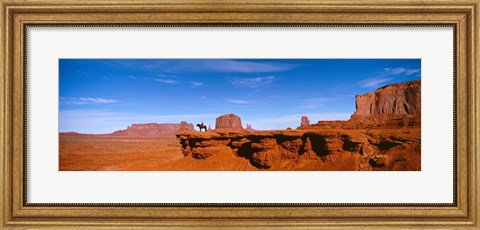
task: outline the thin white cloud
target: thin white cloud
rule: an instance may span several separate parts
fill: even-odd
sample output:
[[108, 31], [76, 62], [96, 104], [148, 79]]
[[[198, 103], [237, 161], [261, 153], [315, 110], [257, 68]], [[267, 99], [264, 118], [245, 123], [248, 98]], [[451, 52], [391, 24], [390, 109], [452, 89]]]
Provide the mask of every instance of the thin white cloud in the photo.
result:
[[280, 72], [289, 70], [295, 68], [296, 66], [291, 64], [247, 61], [242, 60], [210, 59], [197, 60], [194, 59], [190, 60], [178, 60], [174, 61], [170, 60], [161, 60], [151, 61], [141, 66], [142, 69], [155, 70], [159, 70], [163, 72], [170, 72], [174, 73], [185, 72], [212, 72], [235, 73], [257, 73]]
[[397, 75], [405, 75], [410, 76], [415, 74], [420, 75], [421, 71], [420, 69], [416, 69], [406, 68], [396, 67], [398, 68], [384, 68], [383, 72], [382, 72], [376, 76], [377, 77], [367, 79], [361, 82], [361, 87], [364, 88], [378, 88], [383, 86], [388, 83], [393, 81]]
[[305, 99], [300, 103], [302, 103], [299, 107], [299, 108], [310, 109], [315, 109], [321, 107], [330, 102], [334, 100], [333, 98], [319, 97], [315, 97], [317, 98], [311, 98]]
[[159, 74], [158, 73], [158, 77], [167, 78], [178, 78], [178, 76], [173, 75]]
[[236, 99], [227, 99], [226, 101], [233, 104], [240, 105], [247, 105], [254, 104], [257, 102], [253, 101], [244, 100]]
[[134, 79], [137, 79], [137, 77], [133, 76], [127, 76], [128, 78], [136, 80]]
[[194, 87], [199, 87], [204, 85], [204, 83], [202, 82], [190, 82], [191, 86]]
[[280, 72], [289, 70], [295, 67], [293, 65], [278, 63], [264, 63], [247, 61], [229, 60], [209, 60], [203, 61], [198, 62], [199, 68], [200, 69], [205, 71], [222, 72], [250, 73], [257, 73], [276, 72]]
[[382, 72], [378, 73], [377, 76], [370, 78], [364, 80], [360, 82], [360, 86], [363, 88], [378, 88], [394, 80], [397, 75], [405, 75], [410, 76], [414, 74], [418, 74], [420, 73], [420, 69], [405, 68], [401, 67], [397, 67], [395, 68], [384, 68]]
[[[121, 68], [138, 68], [148, 70], [157, 70], [163, 72], [179, 73], [180, 72], [213, 72], [236, 73], [259, 73], [280, 72], [287, 71], [296, 67], [296, 65], [285, 63], [271, 62], [260, 62], [241, 60], [213, 59], [167, 60], [163, 60], [150, 60], [146, 62], [139, 60], [112, 60], [102, 61], [103, 64], [114, 66]], [[161, 77], [168, 77], [166, 76], [158, 76]]]
[[367, 79], [363, 81], [362, 80], [361, 87], [364, 88], [378, 88], [382, 86], [386, 83], [392, 80], [392, 78], [370, 78], [372, 79]]
[[96, 104], [107, 104], [116, 103], [120, 102], [118, 100], [101, 98], [83, 97], [78, 98], [72, 97], [60, 97], [60, 103], [62, 104], [73, 105], [77, 105]]
[[274, 76], [267, 76], [263, 77], [245, 78], [235, 77], [230, 79], [231, 84], [237, 87], [244, 88], [256, 88], [272, 84], [276, 81], [276, 77]]
[[128, 68], [137, 67], [141, 66], [141, 60], [137, 60], [121, 59], [106, 59], [99, 61], [99, 62], [105, 65], [113, 66], [121, 68]]
[[309, 98], [304, 100], [304, 102], [309, 103], [323, 103], [328, 102], [334, 100], [331, 98], [321, 97], [318, 97], [314, 98]]
[[180, 81], [169, 79], [157, 78], [153, 80], [156, 82], [158, 82], [168, 84], [175, 84], [179, 82]]
[[406, 75], [407, 76], [416, 75], [420, 76], [421, 71], [420, 69], [410, 68], [397, 67], [395, 68], [385, 68], [377, 73], [373, 76], [350, 85], [347, 85], [339, 87], [335, 87], [334, 90], [345, 90], [357, 87], [366, 88], [370, 88], [374, 89], [379, 88], [387, 84], [401, 81], [401, 77]]
[[386, 76], [390, 75], [394, 75], [403, 74], [409, 75], [409, 76], [413, 74], [420, 73], [420, 69], [414, 69], [398, 67], [396, 68], [384, 68], [384, 73], [382, 74]]
[[220, 103], [216, 100], [205, 96], [202, 96], [198, 98], [200, 99], [199, 102], [201, 103], [211, 105], [217, 105]]
[[90, 76], [91, 74], [86, 72], [80, 71], [76, 71], [79, 73], [86, 76]]

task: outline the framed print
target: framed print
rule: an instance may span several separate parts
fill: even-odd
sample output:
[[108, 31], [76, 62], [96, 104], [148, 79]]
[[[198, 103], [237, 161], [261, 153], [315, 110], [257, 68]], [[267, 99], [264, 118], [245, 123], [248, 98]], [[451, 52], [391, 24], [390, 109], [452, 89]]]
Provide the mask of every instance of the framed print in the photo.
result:
[[253, 2], [177, 1], [83, 1], [59, 2], [43, 1], [2, 1], [2, 74], [1, 103], [2, 227], [6, 229], [27, 228], [145, 229], [150, 228], [369, 228], [373, 226], [387, 228], [478, 228], [478, 83], [478, 0], [410, 3], [403, 1], [350, 1], [346, 2], [310, 1]]

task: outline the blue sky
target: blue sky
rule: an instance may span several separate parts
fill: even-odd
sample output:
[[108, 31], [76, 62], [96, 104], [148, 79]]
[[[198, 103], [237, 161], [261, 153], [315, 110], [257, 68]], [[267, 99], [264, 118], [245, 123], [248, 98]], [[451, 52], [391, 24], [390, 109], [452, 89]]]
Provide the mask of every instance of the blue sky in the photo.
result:
[[73, 131], [84, 133], [108, 133], [125, 128], [132, 123], [176, 123], [183, 121], [195, 124], [203, 121], [214, 128], [215, 118], [223, 114], [234, 113], [241, 117], [244, 128], [248, 122], [255, 129], [284, 129], [288, 127], [296, 128], [299, 124], [302, 115], [308, 115], [311, 123], [315, 123], [319, 120], [347, 120], [355, 110], [355, 95], [374, 91], [378, 88], [387, 84], [420, 79], [421, 59], [416, 59], [59, 59], [60, 84], [59, 89], [59, 128], [61, 132]]

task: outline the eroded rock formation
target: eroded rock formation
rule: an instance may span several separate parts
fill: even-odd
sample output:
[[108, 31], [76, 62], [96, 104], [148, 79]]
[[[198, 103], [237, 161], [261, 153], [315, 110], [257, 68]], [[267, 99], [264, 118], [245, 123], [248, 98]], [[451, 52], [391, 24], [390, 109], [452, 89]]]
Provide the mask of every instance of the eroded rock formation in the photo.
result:
[[400, 132], [394, 129], [386, 131], [382, 130], [373, 130], [367, 131], [363, 130], [333, 131], [322, 130], [314, 131], [309, 130], [238, 132], [213, 132], [207, 133], [191, 132], [176, 134], [181, 144], [184, 156], [200, 160], [207, 160], [211, 157], [224, 157], [233, 155], [240, 158], [248, 159], [251, 165], [259, 169], [282, 170], [406, 170], [420, 170], [420, 129], [412, 129]]
[[311, 125], [310, 124], [310, 122], [307, 116], [302, 116], [301, 121], [301, 125], [299, 126], [304, 127]]
[[362, 95], [356, 95], [356, 110], [352, 117], [385, 116], [410, 115], [421, 114], [421, 80], [399, 83], [387, 85], [373, 92]]
[[243, 130], [243, 129], [240, 117], [234, 114], [225, 114], [227, 115], [223, 115], [216, 118], [215, 131], [228, 131]]

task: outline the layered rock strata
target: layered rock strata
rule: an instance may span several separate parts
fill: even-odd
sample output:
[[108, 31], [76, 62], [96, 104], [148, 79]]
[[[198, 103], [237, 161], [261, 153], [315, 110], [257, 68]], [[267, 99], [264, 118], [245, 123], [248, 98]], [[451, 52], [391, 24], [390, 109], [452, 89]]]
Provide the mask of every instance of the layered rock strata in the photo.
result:
[[229, 132], [212, 132], [208, 133], [190, 132], [177, 134], [184, 156], [199, 160], [206, 160], [213, 156], [222, 158], [233, 155], [239, 158], [249, 159], [250, 164], [259, 169], [282, 170], [346, 170], [350, 171], [361, 170], [420, 170], [420, 137], [418, 129], [411, 129], [401, 132], [393, 130], [378, 130], [368, 131], [362, 130], [338, 131], [329, 131], [325, 130], [315, 131], [300, 130], [284, 131]]
[[227, 115], [223, 115], [216, 118], [215, 131], [237, 131], [244, 130], [242, 126], [241, 120], [240, 117], [234, 114], [225, 114]]
[[378, 117], [387, 116], [412, 115], [421, 114], [421, 81], [419, 80], [401, 83], [390, 84], [380, 88], [374, 92], [369, 93], [362, 95], [356, 95], [356, 110], [352, 117], [354, 118], [374, 116]]

